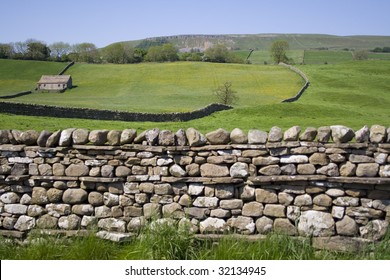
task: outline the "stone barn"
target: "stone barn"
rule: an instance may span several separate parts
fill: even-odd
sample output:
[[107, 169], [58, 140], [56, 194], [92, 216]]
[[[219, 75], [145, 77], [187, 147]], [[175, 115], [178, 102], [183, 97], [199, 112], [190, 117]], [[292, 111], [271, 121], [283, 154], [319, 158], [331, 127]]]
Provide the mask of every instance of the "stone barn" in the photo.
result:
[[38, 81], [37, 85], [37, 89], [42, 91], [57, 92], [62, 92], [69, 88], [72, 88], [72, 79], [70, 75], [42, 75], [41, 79]]

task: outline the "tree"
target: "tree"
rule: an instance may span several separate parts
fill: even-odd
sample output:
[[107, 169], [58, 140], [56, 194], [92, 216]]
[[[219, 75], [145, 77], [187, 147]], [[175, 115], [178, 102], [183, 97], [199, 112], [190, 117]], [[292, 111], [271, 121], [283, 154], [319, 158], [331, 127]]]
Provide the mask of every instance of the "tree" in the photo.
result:
[[214, 90], [215, 97], [216, 97], [218, 102], [227, 105], [231, 105], [238, 101], [238, 97], [236, 94], [237, 92], [232, 89], [232, 83], [230, 82], [225, 82], [223, 85]]
[[289, 49], [289, 45], [287, 41], [281, 40], [277, 40], [272, 43], [270, 51], [271, 52], [271, 56], [275, 62], [277, 64], [281, 62], [287, 63], [288, 61], [288, 59], [286, 55], [286, 51]]
[[0, 44], [0, 58], [11, 58], [12, 54], [13, 54], [13, 49], [11, 45], [9, 44]]
[[209, 48], [205, 51], [203, 61], [213, 62], [220, 63], [243, 63], [243, 60], [237, 57], [231, 52], [230, 52], [226, 46], [219, 44], [218, 44], [214, 46], [210, 48]]
[[85, 62], [90, 63], [99, 62], [99, 52], [97, 48], [93, 43], [88, 43], [87, 42], [83, 43], [77, 44], [72, 47], [73, 49], [73, 53], [69, 54], [70, 59], [79, 62]]
[[50, 53], [51, 51], [46, 44], [38, 41], [31, 41], [27, 43], [27, 52], [25, 56], [26, 59], [37, 60], [46, 60], [50, 57]]
[[178, 57], [176, 48], [171, 44], [169, 43], [170, 44], [165, 44], [161, 46], [153, 46], [149, 48], [145, 57], [146, 62], [147, 61], [154, 62], [177, 61], [179, 59]]
[[354, 60], [367, 60], [368, 58], [368, 52], [365, 50], [358, 50], [353, 52], [353, 56]]
[[49, 47], [51, 51], [51, 57], [56, 60], [58, 61], [62, 61], [66, 60], [66, 57], [69, 53], [71, 49], [71, 48], [70, 44], [62, 42], [56, 42], [50, 45], [49, 46]]

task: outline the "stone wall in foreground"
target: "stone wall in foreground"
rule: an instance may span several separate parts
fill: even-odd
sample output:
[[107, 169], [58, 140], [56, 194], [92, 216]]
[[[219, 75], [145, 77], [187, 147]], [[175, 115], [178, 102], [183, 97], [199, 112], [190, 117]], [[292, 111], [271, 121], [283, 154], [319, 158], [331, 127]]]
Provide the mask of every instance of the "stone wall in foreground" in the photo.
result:
[[160, 218], [177, 220], [180, 225], [188, 225], [195, 233], [226, 233], [233, 232], [247, 235], [268, 233], [274, 231], [294, 236], [308, 236], [321, 237], [344, 236], [380, 240], [385, 235], [390, 218], [390, 129], [378, 125], [356, 131], [343, 126], [300, 129], [296, 126], [284, 131], [274, 126], [270, 131], [250, 130], [247, 134], [238, 128], [230, 132], [220, 129], [204, 135], [192, 128], [175, 132], [152, 129], [138, 134], [133, 128], [122, 131], [71, 129], [53, 132], [0, 130], [0, 227], [3, 234], [14, 232], [23, 234], [35, 228], [44, 229], [78, 230], [96, 226], [102, 231], [128, 233], [135, 232], [150, 219]]

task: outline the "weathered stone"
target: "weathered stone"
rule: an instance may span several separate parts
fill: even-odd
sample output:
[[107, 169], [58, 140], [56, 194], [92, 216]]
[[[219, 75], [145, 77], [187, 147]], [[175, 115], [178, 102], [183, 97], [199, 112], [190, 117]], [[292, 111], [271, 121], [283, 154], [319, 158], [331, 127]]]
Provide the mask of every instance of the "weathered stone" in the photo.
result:
[[28, 206], [20, 204], [5, 204], [4, 207], [4, 211], [7, 213], [17, 215], [22, 215], [27, 214], [27, 212]]
[[361, 206], [359, 207], [347, 207], [346, 211], [346, 215], [350, 216], [351, 217], [362, 217], [375, 219], [380, 218], [384, 216], [384, 214], [381, 210], [377, 210], [370, 208]]
[[28, 170], [27, 165], [23, 164], [16, 163], [11, 169], [11, 175], [18, 176], [24, 175], [28, 173]]
[[373, 190], [369, 192], [368, 197], [370, 199], [377, 199], [386, 200], [390, 199], [390, 191], [388, 190]]
[[94, 212], [94, 207], [90, 204], [77, 204], [79, 205], [74, 205], [72, 208], [72, 213], [75, 214], [82, 216], [91, 216]]
[[313, 203], [316, 205], [321, 206], [328, 207], [332, 206], [332, 198], [329, 196], [325, 194], [319, 194], [313, 198]]
[[234, 178], [246, 178], [248, 175], [249, 177], [249, 171], [248, 164], [240, 162], [237, 162], [233, 164], [230, 169], [230, 176]]
[[299, 132], [300, 134], [301, 130], [300, 126], [293, 126], [284, 132], [283, 140], [286, 141], [297, 141], [299, 137]]
[[307, 206], [312, 205], [313, 202], [311, 196], [307, 194], [303, 194], [296, 197], [294, 201], [294, 205], [299, 206]]
[[179, 203], [174, 202], [163, 206], [162, 209], [162, 210], [163, 217], [170, 218], [168, 217], [177, 218], [182, 218], [184, 217], [184, 213], [182, 207]]
[[104, 204], [103, 198], [103, 194], [102, 194], [99, 192], [93, 192], [95, 191], [88, 193], [88, 201], [91, 205], [96, 206], [100, 206]]
[[42, 176], [52, 176], [53, 174], [52, 170], [52, 166], [48, 164], [40, 164], [38, 167], [39, 174]]
[[190, 195], [199, 196], [203, 194], [204, 192], [204, 185], [201, 183], [190, 183], [188, 187], [188, 194]]
[[282, 129], [276, 126], [273, 126], [270, 130], [268, 136], [268, 141], [271, 142], [278, 142], [282, 141], [283, 137], [283, 133]]
[[175, 145], [175, 133], [171, 132], [173, 131], [165, 130], [161, 130], [163, 131], [160, 131], [158, 139], [159, 139], [158, 142], [160, 146], [171, 146]]
[[64, 191], [62, 199], [64, 203], [71, 204], [79, 204], [85, 202], [88, 198], [88, 194], [85, 190], [81, 189], [68, 189]]
[[271, 232], [273, 228], [273, 220], [267, 217], [264, 216], [256, 220], [256, 223], [255, 223], [257, 231], [260, 234], [267, 234]]
[[63, 194], [63, 190], [62, 190], [55, 188], [49, 188], [51, 189], [47, 190], [47, 195], [49, 202], [54, 203], [56, 203], [61, 202]]
[[12, 167], [8, 165], [0, 165], [0, 175], [9, 175], [11, 173]]
[[46, 147], [53, 147], [57, 146], [61, 135], [61, 130], [56, 130], [58, 131], [53, 132], [49, 137], [47, 140], [46, 145]]
[[59, 228], [66, 230], [75, 230], [80, 228], [81, 220], [81, 218], [74, 214], [72, 214], [68, 216], [63, 216], [59, 218], [58, 223]]
[[36, 220], [36, 224], [37, 228], [44, 229], [55, 229], [57, 228], [58, 218], [48, 214], [45, 214], [38, 219]]
[[300, 235], [318, 237], [331, 236], [335, 233], [334, 224], [335, 224], [331, 214], [313, 210], [311, 210], [302, 212], [299, 220], [298, 227], [298, 231]]
[[346, 161], [346, 160], [345, 156], [344, 156], [340, 154], [332, 154], [328, 155], [330, 160], [332, 161], [330, 162], [338, 163], [342, 163]]
[[30, 194], [23, 194], [21, 198], [20, 199], [20, 204], [28, 205], [31, 204], [31, 198]]
[[326, 191], [326, 194], [332, 197], [339, 197], [344, 195], [345, 193], [345, 191], [343, 189], [339, 188], [331, 188]]
[[253, 234], [255, 231], [256, 226], [252, 218], [243, 216], [239, 216], [236, 218], [231, 218], [230, 223], [234, 230], [235, 229], [238, 233], [245, 234]]
[[40, 134], [37, 140], [37, 142], [38, 146], [42, 147], [46, 147], [46, 144], [48, 139], [52, 134], [51, 132], [44, 130], [40, 133]]
[[117, 130], [112, 130], [108, 132], [107, 137], [107, 141], [109, 145], [116, 146], [120, 145], [120, 141], [121, 135], [122, 132]]
[[143, 217], [133, 217], [129, 222], [127, 226], [127, 230], [130, 232], [137, 232], [139, 231], [145, 226], [146, 222], [145, 218]]
[[207, 132], [206, 137], [210, 144], [215, 145], [224, 144], [228, 144], [230, 141], [230, 133], [224, 129], [220, 128], [216, 130], [208, 133]]
[[346, 164], [341, 165], [340, 170], [340, 176], [345, 177], [351, 177], [355, 176], [356, 170], [356, 165], [348, 161], [348, 162], [344, 163]]
[[66, 176], [74, 177], [87, 176], [89, 173], [89, 169], [86, 165], [82, 164], [71, 164], [70, 166], [66, 168], [65, 172]]
[[4, 144], [8, 144], [10, 142], [9, 137], [10, 131], [6, 130], [0, 130], [0, 145]]
[[126, 230], [126, 223], [125, 221], [113, 218], [105, 218], [107, 219], [103, 219], [99, 220], [98, 225], [99, 228], [106, 230], [110, 232], [125, 232]]
[[17, 193], [11, 192], [5, 192], [7, 193], [3, 193], [0, 197], [0, 201], [3, 203], [8, 204], [12, 204], [19, 203], [20, 199], [19, 195]]
[[126, 129], [122, 131], [120, 139], [120, 144], [122, 145], [127, 144], [132, 144], [137, 135], [137, 131], [134, 129]]
[[390, 165], [384, 165], [386, 166], [381, 166], [379, 172], [379, 176], [382, 177], [390, 177]]
[[267, 132], [261, 131], [262, 130], [257, 130], [251, 129], [253, 130], [249, 130], [248, 135], [248, 143], [251, 144], [264, 144], [267, 142], [268, 136]]
[[278, 199], [279, 203], [285, 206], [290, 205], [294, 200], [294, 196], [293, 196], [290, 194], [284, 192], [280, 192], [278, 195]]
[[259, 173], [263, 175], [269, 176], [276, 175], [280, 175], [281, 173], [281, 167], [280, 169], [279, 165], [268, 165], [270, 166], [266, 166], [259, 169]]
[[178, 202], [179, 204], [183, 206], [188, 207], [192, 206], [192, 201], [191, 196], [187, 195], [189, 194], [185, 194], [181, 196]]
[[358, 228], [357, 224], [354, 219], [351, 218], [347, 216], [344, 216], [344, 218], [336, 223], [336, 231], [338, 235], [351, 236], [356, 236], [358, 233]]
[[144, 216], [146, 219], [153, 218], [157, 218], [161, 217], [161, 213], [162, 207], [160, 204], [154, 203], [148, 203], [143, 205], [143, 210]]
[[386, 127], [379, 125], [372, 125], [370, 129], [370, 142], [373, 143], [383, 143], [386, 138]]
[[175, 134], [175, 136], [176, 142], [175, 142], [177, 146], [186, 146], [187, 144], [187, 140], [186, 133], [183, 129], [179, 129]]
[[107, 192], [106, 191], [103, 195], [103, 202], [106, 206], [110, 207], [114, 206], [119, 205], [119, 195], [117, 195]]
[[287, 156], [282, 156], [280, 159], [280, 163], [288, 164], [291, 163], [299, 163], [297, 164], [304, 163], [308, 163], [309, 161], [308, 157], [305, 155], [285, 155]]
[[72, 133], [72, 138], [73, 144], [79, 145], [83, 145], [88, 143], [89, 131], [86, 129], [75, 129]]
[[345, 126], [340, 125], [330, 126], [331, 130], [331, 135], [334, 142], [339, 143], [345, 143], [351, 141], [355, 135], [354, 131], [352, 129]]
[[219, 206], [223, 209], [231, 210], [232, 209], [241, 209], [243, 206], [243, 201], [240, 199], [230, 199], [228, 200], [221, 200], [219, 204]]
[[238, 128], [236, 128], [232, 130], [230, 134], [230, 139], [232, 144], [243, 144], [248, 143], [248, 138], [246, 134], [240, 129]]
[[242, 208], [242, 215], [244, 216], [255, 217], [259, 217], [263, 215], [263, 212], [264, 208], [262, 204], [257, 202], [252, 201], [254, 202], [245, 203]]
[[311, 175], [315, 174], [316, 170], [315, 166], [312, 164], [298, 164], [297, 169], [297, 173], [301, 175]]
[[186, 135], [188, 143], [191, 146], [202, 146], [206, 144], [206, 138], [198, 131], [193, 128], [188, 128], [186, 131]]
[[262, 189], [256, 189], [255, 192], [256, 197], [256, 201], [262, 203], [277, 203], [278, 201], [278, 197], [275, 191], [274, 190]]
[[61, 146], [66, 147], [71, 145], [72, 143], [72, 133], [77, 129], [73, 128], [69, 128], [62, 131], [60, 136], [59, 143], [58, 142], [59, 146]]
[[329, 164], [329, 159], [327, 155], [323, 153], [315, 153], [309, 157], [309, 162], [314, 165], [319, 165], [323, 166]]
[[334, 206], [332, 208], [332, 216], [335, 218], [340, 219], [344, 217], [345, 209], [344, 207]]
[[134, 206], [127, 206], [123, 208], [125, 209], [124, 210], [123, 215], [125, 217], [141, 217], [143, 213], [143, 208]]
[[351, 154], [349, 157], [349, 161], [353, 163], [373, 163], [375, 162], [374, 158], [368, 156], [362, 155]]
[[293, 236], [298, 235], [298, 231], [296, 227], [291, 223], [289, 219], [281, 218], [276, 218], [273, 225], [274, 229], [275, 232], [281, 234]]
[[294, 222], [294, 225], [297, 222], [300, 216], [301, 212], [301, 208], [297, 206], [287, 206], [287, 210], [286, 214], [287, 218]]
[[289, 164], [281, 166], [281, 174], [284, 175], [293, 175], [297, 174], [297, 170], [294, 164]]
[[52, 203], [46, 205], [46, 210], [48, 214], [57, 218], [61, 216], [68, 215], [71, 213], [71, 208], [69, 204], [61, 204], [55, 203], [57, 204]]
[[359, 198], [344, 196], [346, 197], [337, 197], [337, 198], [333, 200], [333, 204], [337, 206], [358, 206], [359, 204]]
[[373, 220], [365, 226], [360, 228], [360, 233], [363, 238], [366, 238], [372, 240], [381, 240], [386, 234], [387, 230], [389, 226], [389, 222], [388, 221], [378, 220]]
[[108, 130], [92, 130], [89, 134], [88, 140], [94, 145], [98, 146], [103, 145], [105, 144], [107, 140]]
[[131, 169], [125, 166], [118, 166], [115, 170], [115, 175], [118, 177], [125, 177], [131, 174]]
[[317, 140], [318, 142], [325, 143], [329, 141], [331, 134], [331, 128], [328, 126], [322, 126], [324, 127], [319, 127], [317, 131]]
[[204, 164], [202, 164], [200, 168], [201, 176], [204, 177], [224, 177], [229, 175], [229, 170], [227, 166], [223, 165], [218, 165], [206, 163]]
[[286, 207], [282, 205], [274, 204], [266, 204], [263, 213], [264, 215], [272, 217], [286, 217]]
[[362, 164], [358, 164], [356, 171], [356, 176], [361, 177], [376, 177], [378, 173], [379, 169], [379, 165], [376, 163], [360, 163]]
[[219, 209], [215, 209], [211, 210], [210, 215], [211, 217], [222, 218], [230, 218], [231, 216], [231, 212], [232, 211], [223, 209], [217, 208]]
[[304, 141], [314, 141], [317, 135], [317, 129], [313, 127], [307, 127], [304, 132], [300, 135], [299, 140]]
[[281, 161], [280, 160], [278, 157], [267, 156], [269, 157], [263, 157], [259, 156], [261, 157], [256, 157], [252, 159], [253, 164], [257, 166], [260, 165], [270, 165], [277, 164]]
[[21, 143], [25, 144], [26, 145], [35, 145], [37, 142], [38, 137], [39, 139], [40, 133], [34, 130], [29, 130], [22, 132], [20, 135], [20, 139]]
[[199, 220], [203, 220], [207, 218], [207, 217], [210, 213], [210, 210], [206, 208], [188, 207], [189, 208], [184, 208], [184, 212], [187, 216], [191, 218], [195, 218]]
[[220, 199], [226, 199], [233, 198], [234, 196], [235, 191], [235, 187], [230, 185], [217, 185], [215, 188], [215, 196]]
[[49, 200], [47, 196], [47, 192], [45, 188], [41, 187], [36, 187], [33, 189], [31, 203], [33, 204], [42, 205], [46, 204], [50, 201]]
[[248, 186], [244, 186], [241, 190], [240, 188], [240, 193], [239, 197], [244, 201], [251, 201], [255, 199], [255, 188]]
[[329, 164], [318, 169], [317, 170], [317, 174], [320, 174], [325, 175], [331, 177], [338, 177], [340, 175], [339, 172], [338, 165], [334, 163], [329, 163]]
[[188, 176], [192, 177], [196, 177], [200, 175], [200, 168], [199, 164], [193, 163], [192, 164], [186, 165], [185, 170]]
[[369, 142], [370, 131], [367, 125], [364, 126], [364, 127], [355, 132], [355, 138], [357, 143]]
[[158, 144], [158, 139], [160, 131], [158, 128], [154, 128], [154, 129], [147, 130], [145, 134], [145, 138], [147, 142], [147, 144], [153, 146]]
[[92, 229], [96, 227], [98, 222], [98, 218], [93, 216], [83, 216], [81, 222], [81, 227], [86, 228], [92, 228]]
[[200, 223], [199, 227], [200, 231], [202, 234], [209, 233], [223, 233], [229, 230], [229, 227], [226, 222], [222, 219], [216, 218], [212, 218], [210, 217], [205, 220], [201, 222]]
[[154, 185], [154, 193], [158, 195], [168, 195], [173, 193], [173, 189], [171, 185], [166, 183], [167, 184], [158, 184]]
[[186, 171], [179, 165], [175, 164], [173, 165], [169, 168], [169, 170], [170, 174], [175, 177], [185, 177], [187, 175]]
[[193, 203], [194, 206], [197, 207], [206, 208], [210, 208], [212, 209], [217, 207], [218, 205], [219, 199], [216, 197], [197, 197]]

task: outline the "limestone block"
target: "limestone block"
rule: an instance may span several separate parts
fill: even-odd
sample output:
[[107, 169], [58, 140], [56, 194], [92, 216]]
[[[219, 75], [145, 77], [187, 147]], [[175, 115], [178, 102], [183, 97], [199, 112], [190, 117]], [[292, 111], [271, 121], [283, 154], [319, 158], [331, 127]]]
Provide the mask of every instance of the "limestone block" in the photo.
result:
[[89, 173], [89, 169], [86, 165], [82, 164], [72, 164], [66, 168], [65, 172], [66, 176], [73, 177], [87, 176]]
[[176, 140], [175, 144], [178, 146], [186, 146], [188, 142], [187, 141], [186, 133], [183, 129], [179, 129], [175, 134], [175, 138]]
[[88, 194], [88, 200], [89, 204], [93, 205], [94, 206], [102, 206], [104, 203], [103, 196], [104, 195], [99, 192], [93, 191]]
[[287, 164], [282, 166], [281, 167], [281, 174], [284, 175], [296, 175], [297, 173], [297, 169], [295, 165], [293, 164]]
[[309, 163], [305, 164], [298, 164], [297, 169], [297, 173], [301, 175], [312, 175], [316, 173], [316, 169], [314, 165]]
[[188, 143], [191, 146], [202, 146], [206, 144], [206, 138], [198, 131], [193, 128], [188, 128], [186, 131], [186, 135]]
[[163, 131], [160, 131], [158, 139], [158, 144], [161, 146], [171, 146], [175, 145], [175, 133], [171, 132], [173, 131], [165, 130], [161, 130]]
[[68, 216], [63, 216], [59, 218], [58, 223], [58, 225], [60, 229], [69, 230], [75, 230], [80, 228], [81, 220], [82, 219], [78, 216], [74, 214], [72, 214]]
[[45, 208], [48, 214], [55, 217], [59, 218], [60, 216], [69, 215], [71, 212], [71, 208], [69, 204], [58, 204], [50, 203], [52, 204], [47, 204]]
[[81, 216], [91, 216], [94, 212], [94, 207], [90, 204], [77, 204], [79, 205], [74, 205], [72, 208], [72, 213]]
[[288, 235], [290, 236], [294, 236], [298, 235], [298, 231], [296, 227], [292, 224], [290, 220], [285, 218], [276, 218], [273, 225], [274, 231], [280, 234]]
[[89, 134], [88, 140], [94, 145], [99, 146], [100, 146], [105, 144], [107, 140], [108, 130], [92, 130]]
[[295, 223], [299, 218], [301, 213], [301, 208], [298, 206], [287, 206], [287, 211], [286, 215], [288, 219], [289, 219]]
[[319, 194], [313, 198], [313, 203], [316, 205], [321, 206], [328, 207], [332, 206], [332, 198], [329, 196], [325, 194]]
[[236, 128], [232, 130], [230, 134], [230, 139], [233, 145], [234, 144], [243, 144], [248, 143], [248, 138], [246, 134], [240, 129], [238, 128]]
[[267, 132], [261, 131], [262, 130], [257, 130], [251, 129], [253, 130], [249, 130], [248, 135], [248, 143], [251, 144], [264, 144], [267, 142], [268, 136]]
[[43, 205], [48, 203], [49, 201], [48, 197], [47, 196], [47, 192], [45, 188], [41, 187], [34, 187], [33, 189], [31, 203], [34, 204]]
[[106, 230], [110, 232], [125, 232], [126, 230], [126, 223], [125, 221], [114, 218], [107, 218], [103, 219], [100, 219], [98, 223], [98, 228], [100, 228]]
[[19, 203], [20, 199], [19, 195], [17, 193], [11, 192], [5, 192], [7, 193], [3, 193], [0, 197], [0, 200], [2, 203], [9, 204]]
[[255, 232], [256, 226], [252, 218], [243, 216], [239, 216], [236, 218], [231, 218], [231, 222], [229, 219], [231, 225], [238, 233], [245, 234], [252, 234]]
[[317, 131], [317, 141], [323, 143], [327, 143], [329, 141], [331, 134], [331, 128], [328, 126], [322, 126], [324, 127], [319, 127]]
[[382, 143], [385, 141], [386, 137], [386, 127], [379, 125], [372, 125], [370, 129], [370, 142], [373, 143]]
[[79, 204], [85, 202], [88, 198], [88, 194], [85, 190], [81, 189], [68, 189], [64, 191], [62, 199], [64, 203], [71, 204]]
[[335, 224], [331, 214], [323, 212], [312, 210], [302, 212], [300, 218], [299, 217], [298, 230], [299, 234], [305, 236], [321, 237], [330, 236], [334, 235], [335, 230], [334, 228]]
[[154, 203], [148, 203], [143, 205], [143, 212], [146, 219], [153, 218], [157, 218], [161, 217], [161, 213], [162, 207], [160, 204]]
[[48, 139], [52, 134], [51, 132], [44, 130], [40, 133], [40, 134], [37, 140], [37, 142], [38, 146], [42, 147], [46, 147], [46, 144]]
[[277, 218], [279, 217], [281, 218], [286, 217], [286, 207], [282, 205], [274, 204], [266, 204], [263, 213], [264, 215]]
[[358, 164], [356, 171], [356, 176], [361, 177], [376, 177], [378, 173], [379, 169], [379, 165], [376, 163], [360, 163], [362, 164]]
[[98, 218], [106, 218], [111, 216], [111, 209], [108, 207], [104, 205], [102, 206], [95, 207], [95, 216]]
[[276, 126], [273, 126], [270, 130], [268, 136], [268, 141], [271, 142], [278, 142], [282, 141], [283, 137], [283, 133], [282, 129]]
[[187, 174], [185, 170], [179, 165], [177, 164], [173, 164], [175, 165], [172, 165], [169, 169], [170, 174], [175, 177], [185, 177]]
[[317, 135], [317, 129], [313, 127], [307, 127], [304, 132], [300, 135], [299, 140], [304, 141], [310, 141], [308, 142], [314, 141]]
[[59, 146], [65, 147], [73, 145], [72, 144], [72, 133], [77, 129], [73, 128], [69, 128], [62, 131], [59, 140]]
[[61, 202], [63, 194], [64, 191], [56, 188], [49, 188], [51, 189], [47, 190], [47, 195], [49, 202], [54, 203], [56, 203]]
[[276, 175], [280, 175], [281, 173], [281, 169], [279, 165], [268, 165], [270, 166], [266, 166], [259, 169], [259, 173], [263, 175], [270, 176]]
[[346, 143], [350, 141], [354, 138], [355, 134], [353, 130], [352, 129], [345, 126], [339, 125], [335, 125], [330, 127], [331, 129], [331, 134], [332, 138], [335, 143]]
[[227, 144], [230, 142], [230, 133], [224, 129], [220, 128], [216, 130], [208, 133], [207, 132], [206, 137], [210, 144], [214, 145]]
[[294, 205], [299, 206], [309, 206], [313, 204], [313, 202], [311, 196], [307, 194], [302, 194], [304, 195], [300, 195], [296, 197], [295, 196]]
[[83, 145], [88, 143], [89, 133], [90, 132], [86, 129], [75, 129], [72, 134], [72, 140], [74, 144], [79, 145]]
[[57, 146], [61, 135], [61, 130], [58, 130], [54, 132], [53, 131], [52, 135], [49, 136], [46, 143], [46, 147], [53, 147]]
[[235, 209], [241, 209], [243, 206], [243, 201], [240, 199], [231, 199], [227, 200], [221, 200], [219, 204], [220, 208], [228, 210]]
[[355, 176], [356, 172], [356, 165], [348, 161], [346, 163], [340, 166], [340, 176], [345, 177], [350, 177]]
[[252, 163], [257, 166], [261, 165], [265, 165], [263, 166], [278, 164], [280, 161], [281, 160], [277, 157], [267, 156], [269, 157], [265, 157], [259, 156], [261, 157], [256, 157], [252, 159]]
[[252, 201], [254, 202], [245, 203], [242, 208], [242, 214], [243, 216], [254, 217], [259, 217], [263, 215], [263, 212], [264, 208], [262, 204], [258, 202]]
[[319, 165], [324, 166], [328, 164], [329, 164], [329, 159], [327, 155], [323, 153], [315, 153], [311, 155], [309, 159], [309, 162], [314, 165]]
[[351, 218], [348, 216], [344, 216], [344, 218], [336, 223], [336, 231], [338, 235], [351, 236], [356, 236], [358, 233], [358, 226], [355, 220]]
[[212, 209], [217, 207], [219, 202], [219, 199], [216, 197], [197, 197], [193, 203], [194, 206], [197, 207], [206, 208], [210, 208]]
[[210, 215], [211, 217], [222, 218], [222, 219], [226, 218], [230, 218], [231, 216], [231, 212], [230, 210], [220, 209], [213, 209], [212, 211], [211, 209]]
[[223, 233], [229, 230], [230, 228], [227, 224], [223, 219], [209, 217], [205, 220], [201, 222], [200, 221], [199, 227], [201, 234], [210, 233]]
[[237, 162], [233, 164], [230, 169], [230, 176], [234, 178], [245, 178], [249, 176], [249, 169], [248, 164], [240, 162]]
[[288, 129], [284, 132], [283, 140], [286, 141], [297, 141], [299, 137], [299, 132], [300, 134], [301, 130], [300, 126], [294, 126]]
[[126, 129], [122, 131], [120, 139], [120, 144], [122, 145], [127, 144], [132, 144], [137, 135], [137, 131], [134, 129]]
[[255, 222], [257, 232], [260, 234], [266, 234], [270, 233], [273, 229], [273, 220], [267, 217], [264, 216], [256, 220], [256, 224]]
[[93, 216], [83, 216], [81, 222], [81, 227], [88, 228], [93, 228], [97, 225], [98, 221], [98, 218]]
[[380, 220], [373, 220], [365, 226], [361, 227], [359, 230], [362, 237], [365, 238], [372, 240], [379, 240], [383, 239], [386, 234], [387, 230], [389, 226], [389, 222], [388, 221]]
[[5, 204], [4, 207], [4, 212], [15, 215], [23, 215], [27, 214], [27, 212], [28, 206], [20, 204]]
[[164, 184], [155, 184], [154, 187], [154, 193], [158, 195], [168, 195], [173, 193], [173, 189], [171, 185], [166, 183]]
[[278, 199], [279, 203], [285, 206], [291, 205], [294, 200], [294, 196], [288, 193], [283, 192], [279, 192], [281, 193], [278, 193]]
[[262, 203], [278, 203], [278, 197], [275, 191], [276, 190], [260, 189], [256, 189], [255, 192], [256, 197], [256, 201]]
[[115, 171], [116, 178], [117, 177], [125, 177], [131, 174], [131, 169], [125, 166], [118, 166]]
[[29, 146], [36, 145], [38, 139], [40, 135], [40, 133], [34, 130], [29, 130], [22, 132], [20, 135], [20, 139], [21, 143], [22, 143]]
[[390, 177], [390, 165], [384, 165], [386, 166], [381, 166], [379, 172], [379, 176], [382, 177]]
[[44, 229], [55, 229], [57, 228], [58, 218], [48, 214], [46, 214], [40, 217], [36, 220], [36, 224], [37, 228]]
[[222, 177], [229, 176], [229, 170], [227, 166], [225, 165], [218, 165], [206, 163], [204, 164], [202, 164], [200, 168], [201, 176], [204, 177]]
[[355, 138], [357, 143], [369, 142], [370, 131], [367, 125], [364, 126], [364, 127], [355, 132]]
[[309, 162], [309, 158], [305, 155], [287, 155], [285, 156], [281, 156], [280, 161], [280, 163], [288, 164], [290, 163], [294, 163], [298, 164], [303, 163], [307, 163]]
[[199, 164], [193, 163], [192, 164], [186, 165], [185, 169], [185, 173], [186, 172], [188, 176], [192, 177], [196, 177], [200, 175], [200, 168]]
[[339, 169], [337, 164], [333, 163], [329, 163], [329, 164], [318, 169], [317, 170], [317, 174], [320, 174], [325, 175], [331, 177], [337, 177], [341, 174], [339, 174]]
[[153, 146], [158, 144], [158, 139], [160, 131], [158, 128], [154, 128], [154, 129], [147, 130], [145, 134], [145, 138], [147, 142], [147, 144]]

